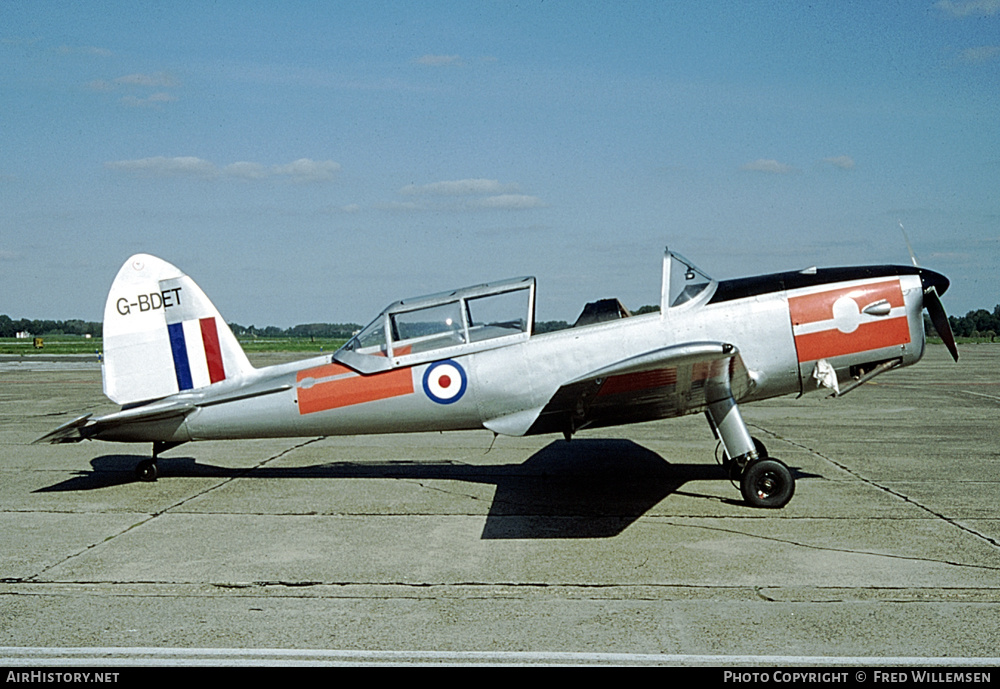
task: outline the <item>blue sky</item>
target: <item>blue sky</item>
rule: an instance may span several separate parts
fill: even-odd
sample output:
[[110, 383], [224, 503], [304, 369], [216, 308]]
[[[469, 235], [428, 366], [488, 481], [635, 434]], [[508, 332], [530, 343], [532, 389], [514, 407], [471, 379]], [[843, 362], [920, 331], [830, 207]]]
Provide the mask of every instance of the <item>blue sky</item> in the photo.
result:
[[134, 252], [151, 252], [181, 267], [203, 287], [227, 319], [247, 325], [366, 321], [393, 300], [520, 274], [539, 277], [538, 318], [573, 320], [585, 302], [615, 295], [631, 308], [658, 301], [661, 250], [669, 244], [717, 278], [826, 265], [910, 262], [898, 225], [903, 222], [921, 264], [948, 274], [954, 284], [944, 300], [953, 315], [1000, 301], [1000, 0], [877, 2], [272, 2], [2, 2], [0, 6], [0, 312], [15, 317], [100, 320], [108, 287], [119, 266]]

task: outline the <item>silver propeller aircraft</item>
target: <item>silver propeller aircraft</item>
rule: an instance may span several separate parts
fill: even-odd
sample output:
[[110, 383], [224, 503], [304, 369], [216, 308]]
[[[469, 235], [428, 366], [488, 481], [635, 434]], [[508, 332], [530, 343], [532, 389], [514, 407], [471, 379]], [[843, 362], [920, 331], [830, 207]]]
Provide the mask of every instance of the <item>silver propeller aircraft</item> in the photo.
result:
[[579, 429], [626, 424], [704, 412], [723, 452], [722, 464], [751, 506], [782, 508], [794, 494], [794, 476], [747, 429], [739, 405], [763, 399], [826, 389], [839, 396], [883, 372], [916, 363], [924, 353], [924, 307], [957, 362], [958, 353], [940, 298], [950, 283], [944, 275], [915, 266], [874, 266], [807, 270], [720, 281], [713, 280], [680, 255], [668, 250], [664, 254], [659, 313], [632, 316], [615, 298], [588, 304], [573, 328], [542, 334], [533, 332], [536, 280], [526, 276], [393, 303], [334, 354], [263, 368], [253, 367], [223, 318], [196, 283], [176, 267], [152, 255], [138, 254], [125, 261], [112, 285], [104, 313], [103, 391], [122, 410], [102, 416], [84, 415], [57, 428], [35, 442], [68, 443], [87, 439], [153, 443], [152, 455], [135, 469], [140, 480], [156, 480], [159, 454], [186, 441], [480, 429], [513, 436], [561, 432], [568, 439]]

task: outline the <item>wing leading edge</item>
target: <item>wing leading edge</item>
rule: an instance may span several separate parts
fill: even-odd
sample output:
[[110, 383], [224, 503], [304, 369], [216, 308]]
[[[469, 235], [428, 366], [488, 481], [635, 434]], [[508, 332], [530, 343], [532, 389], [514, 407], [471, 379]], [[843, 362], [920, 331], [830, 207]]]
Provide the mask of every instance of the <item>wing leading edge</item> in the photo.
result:
[[701, 412], [711, 403], [731, 397], [738, 402], [752, 390], [754, 383], [734, 345], [718, 342], [695, 342], [666, 347], [628, 358], [594, 371], [562, 385], [534, 419], [524, 435], [560, 432], [569, 435], [582, 428], [608, 426], [666, 418]]

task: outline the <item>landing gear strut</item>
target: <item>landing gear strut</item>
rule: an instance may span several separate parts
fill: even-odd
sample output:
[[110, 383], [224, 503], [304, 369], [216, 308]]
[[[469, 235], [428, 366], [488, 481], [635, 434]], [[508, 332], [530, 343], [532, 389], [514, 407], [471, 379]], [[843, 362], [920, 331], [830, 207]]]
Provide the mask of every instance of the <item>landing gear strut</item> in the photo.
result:
[[[716, 451], [716, 459], [733, 482], [739, 482], [746, 465], [746, 459], [742, 465], [737, 461], [732, 460], [723, 448], [721, 440], [719, 440], [719, 444]], [[763, 442], [758, 437], [752, 437], [754, 448], [757, 453], [759, 459], [769, 458], [769, 453]], [[718, 453], [721, 448], [722, 450], [721, 460]]]
[[783, 508], [794, 494], [794, 478], [789, 468], [779, 460], [769, 457], [766, 447], [759, 439], [751, 437], [734, 399], [729, 397], [709, 405], [706, 414], [710, 425], [723, 450], [721, 463], [731, 480], [739, 483], [744, 500], [751, 506], [765, 508]]

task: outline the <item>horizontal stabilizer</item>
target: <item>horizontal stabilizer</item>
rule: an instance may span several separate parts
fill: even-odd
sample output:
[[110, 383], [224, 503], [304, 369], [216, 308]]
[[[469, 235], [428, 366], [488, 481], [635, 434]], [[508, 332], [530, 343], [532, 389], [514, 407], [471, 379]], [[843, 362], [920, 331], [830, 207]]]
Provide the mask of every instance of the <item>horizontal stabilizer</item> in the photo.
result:
[[55, 444], [79, 442], [85, 438], [82, 431], [93, 415], [88, 413], [88, 414], [78, 417], [62, 425], [32, 442], [38, 444], [44, 443]]
[[179, 424], [187, 414], [194, 410], [195, 406], [189, 403], [161, 402], [97, 417], [89, 414], [76, 418], [35, 440], [33, 444], [49, 443], [55, 444], [79, 442], [100, 435], [102, 439], [128, 439], [131, 426], [133, 434], [140, 427], [148, 429], [151, 424], [174, 420]]

